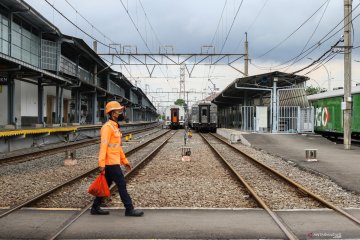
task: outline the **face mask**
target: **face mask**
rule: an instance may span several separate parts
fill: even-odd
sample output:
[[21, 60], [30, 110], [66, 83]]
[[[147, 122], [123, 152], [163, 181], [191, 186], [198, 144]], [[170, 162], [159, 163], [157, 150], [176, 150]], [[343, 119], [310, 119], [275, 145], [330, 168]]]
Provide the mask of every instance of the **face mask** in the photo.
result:
[[125, 118], [123, 113], [118, 116], [118, 121], [123, 121]]

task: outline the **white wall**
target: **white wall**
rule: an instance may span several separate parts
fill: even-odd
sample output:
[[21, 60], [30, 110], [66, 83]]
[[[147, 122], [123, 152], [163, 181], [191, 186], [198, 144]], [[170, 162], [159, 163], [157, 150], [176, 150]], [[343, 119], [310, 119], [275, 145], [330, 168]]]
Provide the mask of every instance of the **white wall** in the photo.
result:
[[29, 116], [34, 117], [38, 116], [38, 92], [37, 85], [32, 84], [25, 82], [20, 82], [21, 86], [21, 115], [24, 116]]
[[0, 121], [0, 125], [5, 125], [7, 124], [8, 114], [8, 110], [7, 106], [8, 102], [8, 96], [7, 91], [8, 93], [8, 87], [5, 85], [1, 85], [3, 86], [0, 86]]
[[[31, 116], [35, 117], [38, 116], [38, 86], [34, 84], [32, 84], [25, 82], [21, 82], [17, 81], [17, 85], [21, 84], [21, 95], [19, 99], [21, 99], [21, 116]], [[45, 86], [44, 88], [43, 105], [43, 113], [45, 118], [47, 114], [46, 108], [47, 106], [47, 96], [50, 95], [54, 97], [55, 98], [56, 97], [56, 86]], [[64, 99], [71, 99], [71, 91], [69, 90], [64, 89], [63, 93]], [[56, 103], [55, 99], [54, 98], [53, 106], [54, 111], [55, 110], [56, 104]], [[18, 95], [16, 95], [16, 99], [18, 99]], [[19, 122], [19, 116], [18, 118], [17, 116], [18, 120]], [[19, 111], [20, 113], [20, 108]]]
[[[21, 125], [21, 116], [23, 116], [21, 111], [22, 107], [22, 88], [21, 83], [20, 81], [15, 79], [14, 81], [15, 87], [15, 93], [14, 102], [15, 106], [14, 111], [14, 115], [17, 119], [17, 125]], [[4, 125], [8, 124], [8, 117], [9, 113], [7, 105], [8, 105], [8, 87], [6, 86], [2, 86], [2, 91], [0, 94], [0, 110], [2, 114], [0, 116], [0, 125]]]
[[14, 81], [15, 86], [15, 90], [14, 105], [15, 105], [14, 114], [15, 118], [17, 118], [17, 122], [16, 123], [19, 127], [21, 124], [21, 82], [16, 79]]
[[[34, 117], [38, 117], [38, 89], [37, 85], [24, 82], [15, 79], [15, 95], [14, 99], [15, 103], [14, 115], [17, 119], [17, 124], [21, 126], [21, 116]], [[8, 120], [8, 87], [5, 85], [3, 85], [0, 94], [0, 125], [6, 125]], [[43, 113], [46, 118], [46, 104], [47, 95], [52, 95], [55, 99], [56, 95], [56, 86], [50, 86], [48, 87], [44, 87], [43, 106]], [[63, 94], [65, 99], [71, 99], [71, 91], [64, 89]], [[56, 102], [54, 101], [53, 109], [55, 109]]]
[[[44, 111], [44, 117], [48, 116], [47, 115], [47, 110], [46, 112], [47, 106], [47, 96], [53, 96], [54, 98], [53, 104], [52, 108], [54, 112], [55, 111], [56, 105], [56, 100], [55, 102], [56, 94], [56, 86], [47, 86], [49, 87], [44, 87], [44, 108], [43, 113]], [[63, 94], [63, 98], [66, 99], [71, 99], [71, 90], [68, 90], [64, 89]], [[59, 90], [59, 95], [60, 93], [60, 88]]]

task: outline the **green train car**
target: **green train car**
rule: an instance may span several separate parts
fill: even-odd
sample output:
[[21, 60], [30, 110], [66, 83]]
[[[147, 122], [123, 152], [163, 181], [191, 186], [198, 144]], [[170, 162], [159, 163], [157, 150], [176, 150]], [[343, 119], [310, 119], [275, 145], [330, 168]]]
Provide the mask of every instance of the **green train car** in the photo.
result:
[[[329, 92], [325, 92], [318, 94], [307, 96], [310, 103], [315, 109], [315, 114], [314, 131], [329, 136], [338, 136], [343, 134], [343, 113], [341, 109], [341, 104], [343, 101], [344, 91], [343, 89], [340, 89]], [[356, 138], [360, 138], [360, 86], [352, 87], [352, 101], [353, 99], [352, 108], [352, 137]]]

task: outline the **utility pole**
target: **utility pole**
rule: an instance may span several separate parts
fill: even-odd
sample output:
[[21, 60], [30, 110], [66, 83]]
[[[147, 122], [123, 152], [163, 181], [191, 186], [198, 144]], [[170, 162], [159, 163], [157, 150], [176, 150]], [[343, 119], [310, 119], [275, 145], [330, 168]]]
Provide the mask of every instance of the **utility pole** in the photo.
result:
[[247, 32], [245, 32], [245, 47], [244, 62], [244, 70], [245, 76], [248, 76], [248, 63], [249, 59], [248, 52], [248, 47]]
[[351, 149], [351, 114], [352, 116], [351, 109], [352, 102], [351, 91], [351, 50], [352, 46], [351, 39], [351, 29], [352, 13], [351, 15], [352, 7], [352, 0], [344, 0], [344, 19], [345, 17], [344, 24], [344, 101], [342, 105], [344, 121], [343, 130], [344, 128], [344, 149], [348, 150]]
[[185, 101], [185, 65], [180, 65], [180, 88], [179, 99], [184, 99]]

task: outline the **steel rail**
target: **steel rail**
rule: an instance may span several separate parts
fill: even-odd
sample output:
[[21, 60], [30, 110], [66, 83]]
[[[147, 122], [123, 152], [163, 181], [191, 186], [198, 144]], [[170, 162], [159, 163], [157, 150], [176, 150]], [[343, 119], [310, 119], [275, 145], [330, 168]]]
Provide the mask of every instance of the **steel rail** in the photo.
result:
[[264, 168], [277, 176], [281, 178], [286, 182], [298, 189], [300, 192], [305, 193], [310, 196], [317, 200], [329, 208], [341, 214], [354, 222], [358, 225], [360, 226], [360, 220], [357, 218], [348, 213], [342, 209], [327, 201], [321, 197], [312, 192], [300, 184], [289, 178], [272, 168], [262, 163], [243, 152], [230, 144], [224, 140], [213, 134], [210, 134], [213, 136], [223, 142], [236, 151], [244, 156], [248, 159], [256, 163], [260, 166]]
[[[0, 159], [0, 167], [2, 164], [11, 163], [19, 163], [32, 160], [39, 157], [39, 153], [41, 157], [43, 154], [48, 154], [50, 153], [51, 155], [63, 152], [65, 148], [67, 150], [75, 149], [80, 147], [84, 147], [99, 143], [99, 139], [90, 139], [92, 140], [88, 140], [80, 142], [76, 142], [69, 144], [46, 149], [43, 149], [39, 151], [31, 152], [20, 155], [15, 156], [11, 156], [3, 158]], [[158, 126], [153, 126], [148, 128], [144, 128], [137, 130], [124, 132], [123, 135], [140, 133], [148, 130], [156, 128]], [[36, 157], [33, 156], [36, 155]]]
[[[89, 175], [94, 172], [98, 170], [98, 167], [92, 169], [78, 175], [62, 183], [61, 183], [54, 187], [44, 192], [39, 194], [28, 200], [22, 203], [12, 207], [8, 210], [1, 214], [0, 213], [0, 218], [1, 218], [21, 208], [37, 201], [42, 198], [63, 187], [70, 184], [79, 179]], [[130, 155], [134, 153], [138, 150], [146, 146], [152, 142], [158, 139], [167, 134], [170, 130], [168, 130], [162, 134], [144, 143], [125, 153], [129, 156]]]
[[266, 211], [275, 222], [277, 225], [290, 240], [298, 240], [298, 238], [291, 230], [274, 211], [273, 212], [262, 199], [255, 191], [246, 181], [242, 176], [237, 173], [237, 172], [225, 158], [216, 150], [206, 138], [203, 134], [200, 134], [204, 141], [209, 145], [213, 152], [215, 152], [237, 178], [247, 189], [255, 199], [260, 206]]
[[[156, 148], [150, 153], [141, 161], [132, 168], [132, 170], [125, 174], [125, 178], [127, 179], [131, 177], [135, 171], [139, 170], [142, 167], [157, 154], [158, 151], [176, 134], [173, 134], [163, 142]], [[92, 202], [91, 202], [82, 209], [79, 213], [75, 213], [72, 217], [65, 222], [62, 227], [57, 230], [56, 233], [53, 234], [47, 238], [45, 239], [50, 240], [54, 240], [73, 223], [78, 219], [92, 206]], [[114, 184], [110, 187], [110, 191], [112, 191], [116, 185]], [[172, 130], [169, 130], [167, 133]]]

